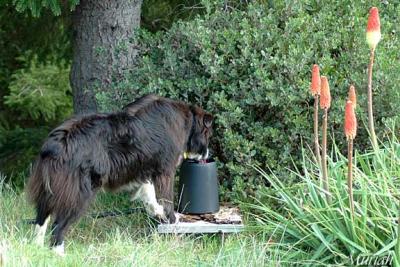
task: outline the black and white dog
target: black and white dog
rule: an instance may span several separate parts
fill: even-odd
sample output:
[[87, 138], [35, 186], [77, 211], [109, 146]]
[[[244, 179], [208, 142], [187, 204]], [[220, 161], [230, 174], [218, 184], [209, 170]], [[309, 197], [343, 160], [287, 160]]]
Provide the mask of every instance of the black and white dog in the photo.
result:
[[57, 253], [64, 255], [64, 235], [70, 225], [78, 219], [86, 209], [98, 190], [102, 187], [111, 190], [130, 190], [133, 199], [142, 199], [148, 213], [165, 221], [175, 222], [174, 203], [174, 174], [184, 152], [191, 158], [206, 158], [208, 154], [208, 146], [213, 117], [198, 107], [153, 95], [147, 95], [124, 107], [122, 112], [106, 114], [95, 114], [72, 118], [67, 120], [51, 132], [44, 144], [34, 166], [27, 185], [28, 196], [36, 207], [37, 215], [36, 220], [37, 242], [43, 246], [45, 233], [51, 215], [54, 219], [51, 243]]

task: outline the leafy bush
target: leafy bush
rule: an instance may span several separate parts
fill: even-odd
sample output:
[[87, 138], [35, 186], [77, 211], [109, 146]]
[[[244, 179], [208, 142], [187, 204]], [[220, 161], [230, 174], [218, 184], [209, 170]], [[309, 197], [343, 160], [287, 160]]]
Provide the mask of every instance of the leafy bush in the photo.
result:
[[72, 113], [72, 94], [69, 82], [69, 66], [59, 66], [48, 62], [45, 64], [37, 62], [37, 57], [34, 57], [27, 65], [26, 67], [15, 72], [12, 76], [12, 80], [9, 85], [10, 93], [5, 98], [5, 104], [15, 111], [19, 113], [22, 119], [29, 119], [38, 120], [43, 119], [48, 122], [59, 120]]
[[[280, 209], [270, 205], [270, 201], [259, 202], [250, 206], [253, 210], [261, 228], [270, 236], [270, 240], [277, 246], [290, 247], [295, 251], [303, 251], [308, 257], [311, 263], [325, 266], [329, 264], [348, 266], [358, 265], [350, 259], [356, 260], [358, 256], [367, 256], [384, 259], [384, 256], [389, 256], [398, 263], [393, 262], [393, 266], [400, 264], [400, 243], [396, 245], [398, 233], [398, 202], [400, 179], [400, 142], [394, 137], [384, 148], [378, 151], [364, 154], [356, 154], [354, 180], [355, 217], [351, 215], [346, 179], [347, 160], [337, 149], [333, 154], [334, 159], [329, 163], [330, 175], [330, 190], [333, 199], [328, 203], [318, 175], [311, 170], [315, 170], [314, 161], [305, 157], [301, 169], [294, 171], [301, 181], [297, 185], [288, 186], [281, 182], [279, 177], [273, 174], [268, 174], [259, 169], [260, 174], [271, 183], [273, 192], [263, 190], [259, 193], [264, 197], [278, 202]], [[373, 265], [364, 263], [359, 265]]]
[[[369, 7], [374, 4], [380, 7], [383, 38], [376, 51], [376, 65], [374, 81], [374, 102], [378, 128], [387, 119], [398, 119], [400, 96], [400, 83], [396, 61], [400, 45], [396, 31], [400, 21], [400, 6], [389, 2], [339, 1], [321, 4], [317, 1], [269, 1], [265, 3], [252, 3], [244, 10], [226, 8], [223, 1], [202, 1], [206, 8], [206, 14], [192, 21], [176, 23], [168, 32], [152, 34], [142, 30], [139, 37], [140, 56], [138, 62], [123, 79], [114, 80], [112, 91], [98, 93], [97, 97], [104, 110], [115, 110], [142, 94], [151, 92], [199, 104], [216, 116], [212, 146], [221, 164], [221, 181], [225, 188], [240, 198], [255, 194], [264, 183], [247, 165], [254, 164], [280, 171], [293, 162], [301, 164], [300, 142], [312, 145], [312, 110], [313, 100], [308, 91], [312, 64], [317, 62], [321, 67], [321, 73], [329, 78], [334, 103], [330, 112], [330, 130], [333, 135], [342, 135], [342, 109], [346, 93], [351, 83], [355, 85], [359, 96], [359, 110], [364, 120], [366, 112], [361, 112], [366, 106], [366, 71], [369, 58], [369, 51], [365, 39], [365, 29]], [[359, 137], [359, 149], [365, 147], [369, 140], [366, 131], [362, 128]], [[281, 179], [290, 179], [293, 175], [286, 173]]]

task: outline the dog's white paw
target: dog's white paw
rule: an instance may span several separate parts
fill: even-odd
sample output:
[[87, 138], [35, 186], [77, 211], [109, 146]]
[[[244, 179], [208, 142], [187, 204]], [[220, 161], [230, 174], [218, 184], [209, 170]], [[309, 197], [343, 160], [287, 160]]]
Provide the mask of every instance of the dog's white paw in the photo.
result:
[[65, 255], [64, 242], [59, 245], [54, 247], [53, 248], [54, 253], [58, 255], [59, 256], [64, 257]]
[[165, 218], [165, 214], [164, 209], [162, 205], [157, 204], [153, 206], [154, 210], [154, 216], [162, 218]]

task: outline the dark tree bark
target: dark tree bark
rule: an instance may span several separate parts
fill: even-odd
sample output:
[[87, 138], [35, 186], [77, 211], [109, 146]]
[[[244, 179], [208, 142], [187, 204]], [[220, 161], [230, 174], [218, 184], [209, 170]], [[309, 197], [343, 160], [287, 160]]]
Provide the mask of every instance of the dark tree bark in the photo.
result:
[[140, 25], [140, 13], [142, 0], [81, 0], [73, 15], [73, 37], [74, 41], [73, 48], [73, 61], [70, 78], [73, 91], [74, 110], [76, 114], [82, 114], [96, 111], [97, 107], [95, 97], [94, 89], [109, 90], [112, 79], [118, 79], [127, 69], [133, 65], [135, 57], [137, 53], [137, 49], [133, 44], [133, 33]]

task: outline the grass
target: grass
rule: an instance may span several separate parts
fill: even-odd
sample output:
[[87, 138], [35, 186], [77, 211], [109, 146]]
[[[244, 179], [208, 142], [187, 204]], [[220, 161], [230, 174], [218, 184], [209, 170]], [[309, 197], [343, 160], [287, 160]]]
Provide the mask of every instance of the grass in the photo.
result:
[[[144, 213], [139, 213], [125, 216], [101, 218], [95, 219], [87, 215], [71, 228], [66, 240], [66, 257], [62, 258], [56, 255], [47, 247], [40, 247], [34, 244], [34, 226], [27, 224], [25, 220], [34, 218], [33, 208], [26, 201], [23, 193], [18, 194], [4, 184], [0, 186], [0, 248], [5, 266], [260, 266], [274, 261], [275, 254], [271, 253], [266, 241], [249, 233], [238, 235], [161, 235], [156, 233], [154, 226]], [[91, 207], [88, 213], [94, 213], [105, 210], [114, 210], [116, 205], [121, 209], [131, 206], [128, 196], [101, 193]]]

